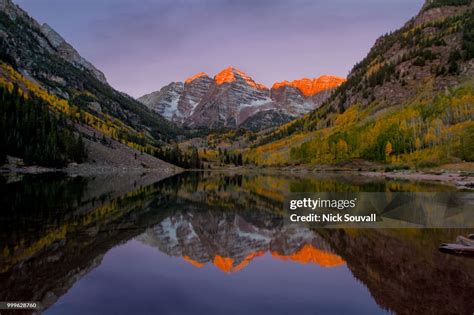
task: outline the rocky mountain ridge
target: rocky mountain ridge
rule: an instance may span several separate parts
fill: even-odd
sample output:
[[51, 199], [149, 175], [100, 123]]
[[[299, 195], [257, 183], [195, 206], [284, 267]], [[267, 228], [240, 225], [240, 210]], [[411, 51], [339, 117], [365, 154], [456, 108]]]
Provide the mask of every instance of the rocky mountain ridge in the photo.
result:
[[[103, 83], [108, 84], [105, 75], [92, 64], [84, 58], [58, 33], [46, 23], [41, 25], [18, 6], [14, 4], [11, 0], [0, 0], [0, 12], [4, 13], [14, 22], [19, 23], [23, 23], [31, 29], [39, 32], [38, 34], [34, 34], [34, 36], [41, 48], [49, 53], [54, 54], [75, 66], [77, 69], [88, 71], [94, 75], [94, 77]], [[8, 33], [1, 33], [0, 36], [4, 41], [8, 39]]]
[[68, 61], [80, 69], [90, 71], [95, 77], [97, 79], [103, 83], [108, 84], [104, 73], [99, 70], [92, 64], [80, 55], [62, 36], [53, 29], [45, 22], [40, 28], [41, 32], [45, 35], [49, 42], [57, 51], [60, 56], [64, 59]]
[[[176, 139], [178, 133], [183, 134], [175, 125], [126, 94], [116, 90], [108, 84], [104, 74], [78, 53], [76, 49], [46, 23], [42, 25], [10, 0], [0, 0], [0, 87], [4, 95], [4, 111], [7, 107], [7, 103], [17, 102], [26, 106], [15, 113], [16, 124], [2, 124], [2, 134], [6, 135], [7, 131], [17, 136], [15, 142], [6, 136], [1, 139], [0, 165], [8, 154], [23, 159], [29, 164], [62, 167], [72, 162], [112, 167], [131, 167], [130, 160], [137, 168], [167, 166], [155, 157], [159, 147]], [[26, 126], [34, 128], [41, 137], [35, 139], [27, 134]], [[29, 110], [38, 112], [41, 106], [45, 108], [44, 114], [35, 116], [24, 113]], [[71, 147], [81, 148], [81, 154], [73, 154]], [[148, 162], [141, 163], [141, 152]], [[50, 120], [52, 127], [44, 127]], [[73, 160], [77, 156], [84, 156], [77, 160]], [[49, 143], [46, 149], [43, 142]], [[17, 148], [11, 143], [18, 143]], [[38, 128], [44, 128], [40, 133]]]
[[60, 35], [47, 24], [41, 25], [26, 12], [10, 0], [0, 0], [0, 40], [1, 60], [7, 64], [33, 83], [48, 91], [49, 93], [78, 106], [84, 111], [93, 113], [101, 117], [105, 115], [118, 119], [123, 123], [156, 139], [166, 139], [176, 132], [173, 125], [129, 96], [112, 88], [107, 82], [104, 74], [82, 56]]
[[264, 85], [256, 82], [245, 73], [233, 67], [228, 67], [220, 72], [213, 78], [202, 72], [190, 77], [183, 82], [173, 82], [159, 90], [143, 96], [138, 99], [152, 110], [162, 115], [166, 118], [181, 125], [192, 128], [211, 128], [215, 129], [224, 127], [231, 128], [241, 127], [255, 130], [278, 125], [305, 114], [321, 105], [329, 96], [332, 90], [346, 80], [342, 78], [331, 76], [324, 76], [314, 79], [304, 79], [291, 82], [286, 81], [274, 84], [270, 89]]

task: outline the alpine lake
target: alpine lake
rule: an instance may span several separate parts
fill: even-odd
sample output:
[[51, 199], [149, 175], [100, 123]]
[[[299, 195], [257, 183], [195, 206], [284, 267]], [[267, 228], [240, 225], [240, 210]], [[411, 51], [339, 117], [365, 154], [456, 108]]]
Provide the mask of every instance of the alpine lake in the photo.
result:
[[154, 173], [85, 177], [68, 177], [58, 174], [25, 176], [13, 179], [0, 178], [0, 301], [35, 301], [41, 304], [41, 313], [48, 314], [356, 314], [410, 313], [415, 314], [472, 314], [474, 310], [474, 259], [446, 254], [438, 250], [439, 244], [473, 232], [457, 229], [315, 229], [304, 225], [285, 223], [284, 195], [293, 192], [410, 192], [451, 191], [457, 188], [439, 184], [370, 178], [353, 173], [314, 173], [306, 174], [210, 171], [206, 172], [186, 172], [159, 181]]

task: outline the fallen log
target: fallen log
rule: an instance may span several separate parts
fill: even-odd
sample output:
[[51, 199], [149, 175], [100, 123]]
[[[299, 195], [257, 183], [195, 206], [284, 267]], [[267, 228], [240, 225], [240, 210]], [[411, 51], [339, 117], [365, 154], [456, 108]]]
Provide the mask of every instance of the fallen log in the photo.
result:
[[474, 239], [467, 238], [463, 236], [458, 236], [456, 240], [456, 243], [461, 245], [474, 247]]
[[474, 255], [474, 246], [468, 246], [460, 244], [452, 244], [446, 243], [448, 244], [441, 244], [440, 248], [438, 249], [442, 252], [454, 254], [463, 255]]

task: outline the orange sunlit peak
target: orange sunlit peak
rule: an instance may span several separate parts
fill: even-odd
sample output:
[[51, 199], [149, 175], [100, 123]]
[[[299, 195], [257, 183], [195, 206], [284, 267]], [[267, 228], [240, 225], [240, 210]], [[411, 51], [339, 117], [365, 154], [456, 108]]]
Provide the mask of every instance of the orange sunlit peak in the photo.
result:
[[308, 78], [303, 78], [298, 80], [290, 81], [292, 82], [287, 81], [279, 82], [275, 83], [272, 88], [277, 89], [284, 86], [290, 86], [295, 88], [299, 90], [303, 95], [307, 97], [311, 96], [328, 89], [334, 88], [342, 84], [347, 79], [341, 77], [326, 75], [324, 75], [317, 78], [312, 79]]
[[233, 67], [228, 67], [217, 74], [215, 77], [216, 84], [221, 85], [221, 84], [233, 82], [235, 80], [234, 69]]
[[245, 73], [234, 67], [230, 66], [229, 67], [223, 70], [217, 74], [214, 78], [215, 81], [217, 85], [221, 85], [225, 83], [230, 83], [235, 81], [236, 79], [236, 75], [240, 76], [247, 84], [253, 87], [262, 90], [268, 89], [265, 85], [257, 83], [249, 76]]
[[208, 74], [204, 72], [200, 72], [190, 77], [185, 80], [185, 84], [189, 84], [190, 83], [196, 79], [202, 77], [208, 77]]

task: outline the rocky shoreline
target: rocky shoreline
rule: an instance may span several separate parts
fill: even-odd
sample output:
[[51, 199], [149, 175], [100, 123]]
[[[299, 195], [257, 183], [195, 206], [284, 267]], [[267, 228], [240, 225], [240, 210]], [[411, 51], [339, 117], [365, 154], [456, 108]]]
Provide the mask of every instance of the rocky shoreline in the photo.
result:
[[125, 174], [159, 173], [166, 177], [177, 174], [184, 170], [180, 168], [164, 162], [162, 167], [148, 167], [124, 165], [108, 165], [92, 164], [86, 163], [82, 164], [70, 163], [66, 168], [52, 168], [35, 165], [24, 165], [22, 160], [17, 158], [9, 157], [7, 163], [0, 167], [0, 175], [12, 176], [19, 175], [35, 175], [51, 173], [62, 173], [71, 176], [87, 176], [102, 175]]
[[392, 179], [396, 179], [414, 181], [424, 181], [437, 182], [449, 184], [453, 185], [460, 189], [474, 189], [474, 176], [466, 174], [459, 172], [428, 173], [417, 171], [399, 171], [395, 172], [364, 172], [360, 173], [364, 176], [373, 177], [383, 177]]
[[361, 160], [357, 160], [348, 163], [337, 165], [305, 165], [291, 166], [274, 169], [296, 173], [306, 172], [319, 173], [331, 172], [338, 173], [349, 173], [374, 178], [384, 178], [413, 181], [436, 182], [455, 186], [459, 189], [474, 189], [474, 163], [470, 162], [459, 163], [442, 165], [437, 167], [424, 169], [397, 169], [388, 171], [386, 165], [373, 163]]
[[[469, 162], [466, 168], [460, 169], [455, 167], [445, 169], [441, 168], [426, 170], [403, 170], [385, 171], [378, 167], [374, 169], [349, 167], [345, 166], [320, 166], [316, 167], [308, 165], [302, 165], [291, 167], [236, 167], [207, 170], [205, 171], [256, 172], [260, 173], [275, 172], [302, 173], [343, 173], [354, 174], [374, 178], [384, 178], [401, 180], [431, 182], [436, 182], [455, 186], [459, 189], [474, 189], [474, 168], [472, 168]], [[39, 166], [28, 166], [22, 165], [15, 159], [9, 159], [9, 162], [0, 168], [0, 174], [13, 175], [18, 175], [56, 173], [63, 173], [70, 176], [91, 176], [98, 175], [131, 174], [159, 173], [166, 177], [180, 173], [186, 170], [168, 164], [163, 167], [157, 168], [138, 167], [126, 165], [122, 166], [118, 165], [77, 164], [73, 163], [64, 168], [50, 168]]]

